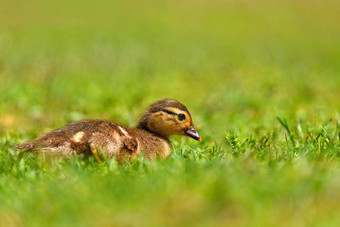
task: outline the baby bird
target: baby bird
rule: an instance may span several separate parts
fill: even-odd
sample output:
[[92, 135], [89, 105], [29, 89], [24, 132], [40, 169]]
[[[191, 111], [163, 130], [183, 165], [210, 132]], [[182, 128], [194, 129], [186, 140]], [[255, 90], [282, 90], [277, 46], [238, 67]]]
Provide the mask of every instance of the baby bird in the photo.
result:
[[47, 152], [55, 154], [62, 154], [68, 156], [72, 156], [75, 151], [78, 155], [82, 153], [86, 156], [93, 155], [97, 161], [101, 161], [99, 153], [109, 158], [115, 157], [118, 162], [132, 161], [144, 151], [144, 158], [154, 160], [158, 158], [163, 159], [169, 156], [171, 151], [169, 137], [172, 135], [183, 135], [188, 136], [196, 140], [201, 141], [201, 137], [194, 127], [191, 116], [188, 110], [184, 105], [177, 101], [172, 99], [163, 99], [154, 103], [148, 108], [139, 122], [136, 128], [130, 128], [116, 123], [103, 120], [86, 120], [72, 123], [62, 128], [50, 132], [35, 140], [23, 143], [17, 146], [20, 149], [24, 149], [27, 151]]

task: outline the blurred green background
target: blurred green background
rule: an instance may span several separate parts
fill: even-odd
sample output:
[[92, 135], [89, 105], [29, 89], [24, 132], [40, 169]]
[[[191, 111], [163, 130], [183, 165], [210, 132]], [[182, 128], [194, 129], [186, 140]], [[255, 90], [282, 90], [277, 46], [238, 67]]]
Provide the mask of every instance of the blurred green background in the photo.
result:
[[133, 126], [147, 105], [158, 99], [168, 97], [178, 99], [187, 105], [192, 112], [195, 121], [203, 133], [217, 139], [222, 138], [226, 129], [236, 129], [271, 125], [277, 116], [284, 116], [293, 119], [299, 118], [317, 123], [335, 115], [339, 108], [340, 89], [339, 64], [340, 43], [339, 6], [337, 1], [146, 1], [100, 1], [96, 3], [89, 1], [1, 1], [0, 35], [1, 100], [0, 113], [2, 117], [1, 125], [12, 130], [60, 126], [67, 120], [89, 117], [113, 119]]
[[[14, 226], [51, 224], [112, 225], [205, 225], [236, 224], [249, 226], [281, 224], [308, 225], [315, 223], [335, 226], [340, 223], [336, 216], [334, 193], [339, 187], [338, 165], [340, 108], [340, 2], [335, 0], [315, 1], [249, 1], [216, 0], [168, 1], [45, 1], [0, 0], [0, 128], [2, 160], [0, 185], [3, 219]], [[29, 155], [22, 160], [14, 154], [13, 145], [70, 122], [87, 118], [106, 119], [134, 126], [146, 107], [156, 99], [173, 98], [184, 103], [190, 110], [195, 124], [203, 138], [202, 145], [179, 136], [173, 139], [175, 156], [164, 162], [135, 164], [119, 168], [112, 162], [101, 165], [85, 161], [57, 165], [39, 164]], [[271, 142], [274, 146], [285, 144], [284, 132], [277, 118], [286, 119], [297, 139], [301, 141], [311, 134], [311, 144], [318, 144], [317, 132], [329, 119], [332, 138], [324, 137], [325, 144], [332, 140], [331, 160], [321, 161], [315, 166], [297, 155], [292, 155], [287, 147], [283, 148], [286, 162], [274, 160], [277, 165], [290, 167], [271, 169], [256, 158], [248, 161], [227, 158], [201, 163], [199, 157], [186, 158], [181, 149], [200, 154], [207, 149], [233, 153], [238, 136], [245, 139], [252, 135], [260, 142], [262, 137], [276, 130], [281, 137]], [[296, 156], [300, 160], [296, 166], [290, 166]], [[319, 184], [324, 186], [323, 196], [319, 196]], [[310, 148], [311, 153], [320, 151], [319, 147]], [[119, 194], [130, 193], [132, 198]], [[151, 208], [146, 212], [143, 203]], [[69, 190], [80, 190], [79, 195]], [[283, 197], [276, 198], [276, 191]], [[115, 192], [110, 191], [120, 185]], [[60, 192], [60, 197], [52, 197]], [[181, 201], [189, 201], [185, 206]], [[253, 167], [256, 173], [252, 178]], [[175, 174], [172, 169], [179, 169]]]

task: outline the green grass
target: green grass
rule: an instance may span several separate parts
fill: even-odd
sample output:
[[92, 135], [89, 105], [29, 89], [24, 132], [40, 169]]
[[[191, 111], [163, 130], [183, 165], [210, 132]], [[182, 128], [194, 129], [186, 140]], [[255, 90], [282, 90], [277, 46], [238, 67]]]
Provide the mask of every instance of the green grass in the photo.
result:
[[[0, 1], [0, 226], [194, 226], [219, 226], [223, 225], [254, 226], [339, 226], [340, 154], [340, 50], [339, 3], [333, 0], [319, 1], [146, 1], [54, 1]], [[140, 158], [136, 162], [120, 166], [113, 160], [98, 164], [93, 159], [85, 160], [81, 157], [64, 160], [48, 160], [19, 152], [12, 147], [17, 143], [36, 137], [42, 133], [73, 121], [90, 118], [102, 118], [134, 126], [147, 105], [160, 98], [175, 98], [186, 104], [203, 139], [202, 144], [182, 136], [172, 138], [173, 152], [166, 161], [149, 162]]]

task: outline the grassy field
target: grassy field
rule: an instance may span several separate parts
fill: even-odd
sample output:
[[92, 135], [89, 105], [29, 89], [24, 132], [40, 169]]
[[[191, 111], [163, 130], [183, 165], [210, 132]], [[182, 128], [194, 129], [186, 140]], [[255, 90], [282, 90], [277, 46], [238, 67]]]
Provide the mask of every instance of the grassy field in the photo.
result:
[[[182, 1], [19, 1], [0, 0], [0, 226], [250, 226], [340, 226], [340, 22], [340, 1], [227, 1], [214, 0]], [[106, 119], [134, 126], [148, 104], [162, 98], [175, 98], [186, 104], [203, 139], [202, 143], [181, 137], [173, 137], [173, 153], [166, 161], [148, 162], [141, 158], [132, 164], [119, 165], [113, 160], [98, 164], [92, 159], [88, 160], [78, 157], [72, 160], [41, 160], [31, 154], [21, 154], [12, 146], [70, 122], [87, 118]]]

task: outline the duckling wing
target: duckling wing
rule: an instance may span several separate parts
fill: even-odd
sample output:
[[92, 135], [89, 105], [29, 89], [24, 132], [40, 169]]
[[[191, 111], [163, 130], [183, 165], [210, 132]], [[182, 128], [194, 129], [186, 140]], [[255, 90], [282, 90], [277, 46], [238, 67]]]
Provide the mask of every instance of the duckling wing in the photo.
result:
[[138, 148], [138, 143], [136, 139], [134, 138], [124, 137], [122, 138], [122, 142], [124, 146], [124, 148], [125, 148], [130, 151], [132, 152], [136, 152]]
[[100, 149], [105, 155], [105, 156], [109, 158], [121, 152], [126, 151], [130, 153], [130, 154], [138, 152], [138, 142], [136, 138], [128, 133], [128, 129], [116, 124], [115, 124], [112, 129], [108, 130], [98, 130], [93, 133], [90, 138], [89, 141], [92, 153], [98, 149]]

